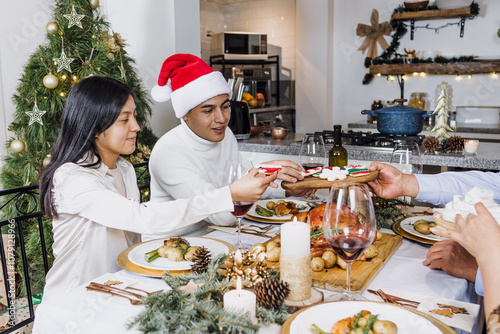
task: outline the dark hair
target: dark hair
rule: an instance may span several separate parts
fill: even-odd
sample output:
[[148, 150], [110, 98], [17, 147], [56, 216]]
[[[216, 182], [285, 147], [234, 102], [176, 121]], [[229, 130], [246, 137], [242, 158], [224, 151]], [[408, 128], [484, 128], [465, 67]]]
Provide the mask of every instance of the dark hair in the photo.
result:
[[75, 163], [84, 158], [87, 153], [97, 156], [97, 162], [90, 164], [85, 164], [84, 167], [92, 167], [100, 165], [101, 158], [96, 147], [95, 136], [103, 132], [114, 123], [128, 99], [133, 93], [126, 85], [114, 79], [108, 77], [92, 76], [78, 82], [71, 90], [68, 96], [62, 117], [60, 132], [51, 154], [51, 161], [42, 173], [39, 182], [41, 205], [42, 212], [50, 218], [57, 218], [57, 214], [53, 200], [52, 192], [54, 172], [62, 165], [69, 162]]

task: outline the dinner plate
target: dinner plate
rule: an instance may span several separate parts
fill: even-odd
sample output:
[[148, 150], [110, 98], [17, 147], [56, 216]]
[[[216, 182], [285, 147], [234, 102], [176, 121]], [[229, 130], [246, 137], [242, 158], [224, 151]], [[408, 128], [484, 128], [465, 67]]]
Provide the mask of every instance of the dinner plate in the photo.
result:
[[[193, 262], [184, 260], [180, 261], [173, 261], [167, 258], [159, 257], [159, 258], [148, 263], [145, 258], [145, 254], [164, 245], [164, 240], [168, 238], [162, 238], [149, 241], [141, 244], [129, 252], [128, 259], [134, 264], [141, 267], [149, 269], [166, 271], [175, 270], [173, 271], [182, 270], [190, 270]], [[216, 240], [198, 237], [182, 237], [187, 240], [191, 246], [203, 246], [207, 248], [213, 257], [218, 254], [222, 253], [227, 254], [229, 253], [229, 248], [223, 243]]]
[[429, 234], [424, 234], [419, 232], [414, 229], [413, 224], [418, 220], [434, 221], [434, 220], [433, 216], [428, 215], [426, 216], [415, 216], [406, 218], [401, 221], [400, 225], [403, 230], [410, 234], [418, 237], [424, 239], [428, 240], [437, 241], [446, 240], [446, 239], [431, 233]]
[[[261, 200], [257, 201], [247, 213], [246, 216], [247, 219], [254, 219], [263, 222], [285, 222], [290, 221], [293, 215], [291, 214], [280, 216], [265, 217], [257, 214], [255, 210], [258, 204], [259, 205], [267, 209], [266, 204], [270, 201], [276, 202], [281, 199], [268, 199], [266, 200]], [[311, 207], [307, 201], [282, 199], [288, 202], [294, 202], [297, 206], [302, 207], [307, 207], [303, 210], [298, 210], [301, 212], [305, 212], [310, 211]]]
[[394, 322], [398, 328], [398, 333], [425, 334], [441, 334], [439, 333], [451, 334], [456, 332], [440, 321], [419, 311], [393, 304], [368, 301], [342, 301], [338, 302], [331, 302], [319, 304], [303, 309], [295, 313], [285, 321], [282, 327], [281, 334], [299, 334], [308, 333], [314, 323], [325, 332], [330, 333], [333, 326], [339, 320], [353, 316], [362, 310], [368, 310], [373, 314], [378, 315], [379, 320], [388, 320]]

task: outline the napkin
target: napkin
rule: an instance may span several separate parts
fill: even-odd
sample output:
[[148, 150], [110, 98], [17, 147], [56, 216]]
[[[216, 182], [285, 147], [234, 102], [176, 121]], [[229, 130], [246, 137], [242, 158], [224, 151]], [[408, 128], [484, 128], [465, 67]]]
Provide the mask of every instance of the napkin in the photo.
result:
[[[115, 284], [111, 286], [122, 289], [129, 286], [151, 292], [160, 290], [159, 288], [144, 282], [126, 277], [117, 273], [107, 273], [100, 276], [74, 288], [71, 291], [85, 294], [94, 298], [98, 298], [103, 300], [107, 300], [118, 303], [126, 305], [130, 305], [130, 303], [127, 299], [109, 294], [99, 292], [95, 291], [89, 291], [85, 288], [92, 282], [103, 284], [109, 281], [122, 282], [119, 284]], [[144, 293], [134, 290], [128, 290], [128, 291], [139, 294], [143, 294]], [[170, 289], [170, 288], [163, 290], [166, 291]]]
[[[478, 315], [480, 306], [476, 304], [459, 301], [445, 298], [437, 297], [424, 296], [416, 294], [389, 289], [384, 288], [383, 291], [388, 294], [410, 300], [420, 302], [416, 310], [420, 311], [437, 319], [449, 326], [463, 330], [471, 333], [475, 322]], [[445, 310], [449, 308], [439, 307], [439, 304], [450, 306], [467, 310], [468, 314], [456, 313], [449, 317], [431, 312], [431, 310]], [[365, 293], [365, 295], [369, 300], [378, 301], [382, 301], [382, 299], [376, 295], [369, 293]]]

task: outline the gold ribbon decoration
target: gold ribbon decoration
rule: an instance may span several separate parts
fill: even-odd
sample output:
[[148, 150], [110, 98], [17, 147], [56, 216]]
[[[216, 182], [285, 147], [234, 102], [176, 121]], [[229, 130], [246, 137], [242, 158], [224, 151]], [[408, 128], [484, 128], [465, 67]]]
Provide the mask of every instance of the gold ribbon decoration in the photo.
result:
[[387, 21], [379, 24], [379, 14], [377, 10], [373, 9], [371, 16], [371, 27], [365, 24], [359, 23], [357, 27], [356, 32], [357, 36], [365, 37], [363, 42], [359, 49], [363, 54], [368, 48], [367, 56], [373, 59], [377, 57], [377, 41], [383, 51], [388, 47], [388, 43], [383, 36], [391, 33], [393, 29]]

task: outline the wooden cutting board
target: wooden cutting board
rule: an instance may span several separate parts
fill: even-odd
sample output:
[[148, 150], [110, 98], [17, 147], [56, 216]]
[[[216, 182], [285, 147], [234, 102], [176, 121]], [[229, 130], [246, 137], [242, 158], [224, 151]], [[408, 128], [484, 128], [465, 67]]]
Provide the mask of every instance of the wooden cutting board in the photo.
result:
[[342, 180], [329, 181], [315, 176], [309, 176], [300, 181], [294, 183], [283, 181], [281, 184], [283, 189], [290, 190], [299, 190], [320, 189], [331, 188], [332, 184], [345, 185], [350, 185], [356, 183], [363, 183], [374, 180], [378, 178], [378, 171], [371, 171], [369, 174], [355, 177], [349, 176], [348, 175], [346, 179]]
[[[351, 277], [351, 291], [355, 293], [362, 293], [368, 286], [373, 279], [394, 253], [402, 242], [403, 236], [386, 234], [384, 233], [382, 239], [373, 243], [378, 248], [379, 252], [378, 256], [366, 261], [355, 261], [352, 266]], [[335, 265], [333, 268], [324, 270], [320, 272], [312, 272], [312, 286], [324, 289], [343, 293], [346, 289], [346, 271]], [[268, 262], [268, 267], [271, 267], [279, 271], [279, 262]], [[268, 241], [272, 241], [280, 236], [276, 236]]]

